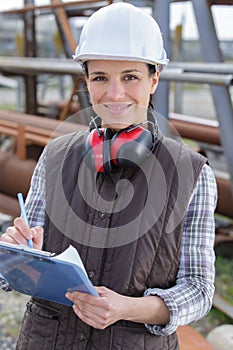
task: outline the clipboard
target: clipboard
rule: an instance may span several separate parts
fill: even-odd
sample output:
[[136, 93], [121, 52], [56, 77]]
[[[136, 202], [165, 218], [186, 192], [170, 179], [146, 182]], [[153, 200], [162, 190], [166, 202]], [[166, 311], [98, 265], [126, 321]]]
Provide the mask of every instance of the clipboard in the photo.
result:
[[20, 293], [70, 306], [74, 304], [65, 297], [66, 291], [78, 291], [98, 296], [98, 294], [88, 277], [77, 250], [71, 245], [66, 251], [58, 255], [51, 253], [29, 248], [23, 245], [17, 245], [0, 242], [0, 275], [11, 288]]

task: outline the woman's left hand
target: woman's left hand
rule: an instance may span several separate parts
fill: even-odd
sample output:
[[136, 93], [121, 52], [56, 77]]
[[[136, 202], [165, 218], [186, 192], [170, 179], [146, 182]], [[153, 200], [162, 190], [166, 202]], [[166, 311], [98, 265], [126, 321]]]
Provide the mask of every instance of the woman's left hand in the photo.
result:
[[76, 314], [82, 321], [95, 328], [103, 330], [108, 326], [123, 318], [123, 314], [125, 305], [125, 300], [127, 297], [121, 295], [105, 287], [96, 287], [96, 290], [99, 295], [99, 297], [94, 296], [86, 293], [77, 292], [75, 291], [71, 293], [69, 292], [66, 293], [66, 297], [74, 303], [73, 309]]

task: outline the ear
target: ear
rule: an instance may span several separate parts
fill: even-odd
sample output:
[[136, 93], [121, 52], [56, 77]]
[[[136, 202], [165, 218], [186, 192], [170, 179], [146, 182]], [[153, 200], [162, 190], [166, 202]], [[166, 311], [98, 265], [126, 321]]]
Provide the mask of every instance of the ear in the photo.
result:
[[152, 94], [156, 91], [158, 84], [159, 80], [160, 72], [156, 71], [153, 77], [152, 76], [151, 85], [151, 94]]

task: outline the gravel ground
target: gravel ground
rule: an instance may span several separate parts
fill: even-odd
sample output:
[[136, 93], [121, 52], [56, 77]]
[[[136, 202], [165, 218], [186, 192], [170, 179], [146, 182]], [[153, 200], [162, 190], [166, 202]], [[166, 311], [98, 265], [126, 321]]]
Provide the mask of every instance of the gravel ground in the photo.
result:
[[28, 296], [20, 294], [16, 292], [5, 292], [0, 289], [0, 350], [15, 350], [16, 343], [18, 336], [21, 322], [24, 312], [26, 303], [29, 298]]

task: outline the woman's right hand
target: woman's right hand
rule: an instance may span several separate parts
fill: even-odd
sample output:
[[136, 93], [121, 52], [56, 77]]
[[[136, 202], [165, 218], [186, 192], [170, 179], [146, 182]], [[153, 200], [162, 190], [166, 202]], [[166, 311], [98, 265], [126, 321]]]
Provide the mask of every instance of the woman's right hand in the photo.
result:
[[41, 250], [42, 249], [43, 239], [43, 235], [44, 231], [42, 227], [38, 226], [35, 227], [30, 229], [22, 218], [19, 217], [14, 220], [14, 226], [12, 226], [8, 227], [5, 233], [0, 236], [0, 241], [13, 244], [21, 244], [28, 245], [28, 240], [32, 238], [33, 244], [33, 248]]

